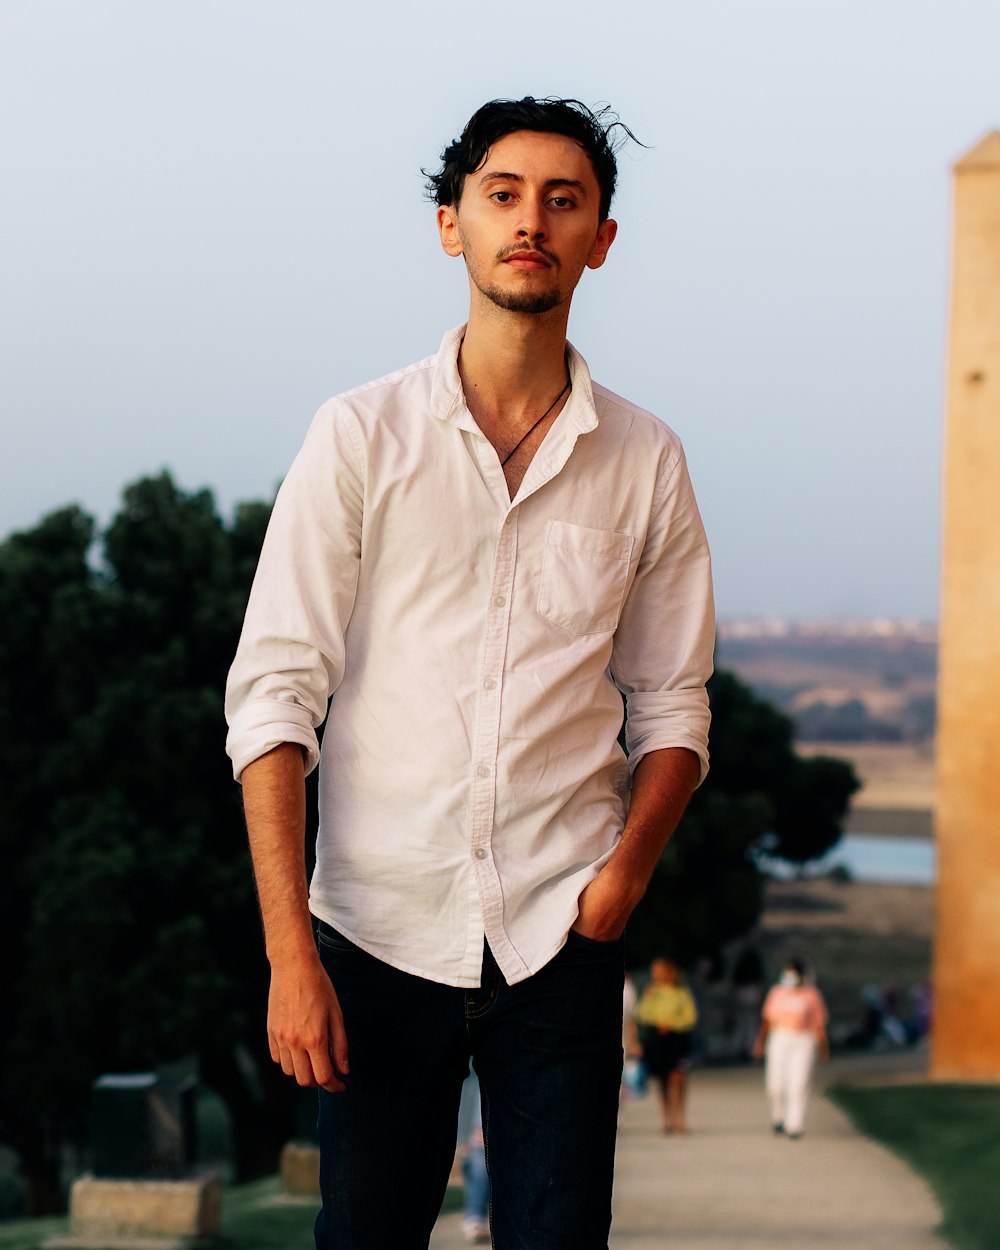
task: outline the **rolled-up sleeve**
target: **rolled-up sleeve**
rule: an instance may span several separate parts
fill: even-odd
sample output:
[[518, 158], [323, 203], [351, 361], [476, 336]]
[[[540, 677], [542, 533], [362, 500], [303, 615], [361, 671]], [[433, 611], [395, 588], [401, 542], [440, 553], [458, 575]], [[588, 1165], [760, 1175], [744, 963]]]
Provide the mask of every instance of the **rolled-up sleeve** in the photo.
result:
[[626, 699], [626, 743], [632, 772], [646, 753], [679, 746], [693, 751], [701, 761], [700, 782], [708, 774], [708, 733], [710, 716], [706, 684], [713, 670], [715, 622], [709, 549], [680, 445], [663, 465], [642, 554], [615, 633], [611, 672]]
[[363, 454], [349, 409], [332, 401], [320, 409], [277, 496], [250, 595], [242, 633], [226, 686], [227, 749], [237, 780], [247, 765], [279, 744], [292, 742], [304, 747], [308, 772], [318, 764], [319, 748], [316, 730], [325, 718], [328, 702], [344, 677], [345, 633], [353, 609], [359, 574], [364, 491]]

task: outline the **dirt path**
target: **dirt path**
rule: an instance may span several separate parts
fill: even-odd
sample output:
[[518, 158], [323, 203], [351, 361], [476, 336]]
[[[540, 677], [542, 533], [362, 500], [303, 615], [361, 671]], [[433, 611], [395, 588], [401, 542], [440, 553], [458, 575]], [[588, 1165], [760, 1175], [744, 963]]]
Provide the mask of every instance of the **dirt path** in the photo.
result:
[[[823, 1097], [813, 1097], [804, 1138], [796, 1142], [769, 1133], [759, 1067], [699, 1070], [692, 1077], [690, 1107], [691, 1133], [683, 1138], [663, 1137], [657, 1130], [656, 1111], [651, 1098], [624, 1106], [619, 1143], [612, 1250], [776, 1250], [943, 1250], [946, 1244], [934, 1233], [941, 1214], [928, 1188], [898, 1160], [856, 1132], [845, 1117]], [[460, 1215], [449, 1215], [440, 1220], [430, 1250], [452, 1250], [463, 1245]], [[851, 1065], [839, 1064], [839, 1076], [851, 1080]]]

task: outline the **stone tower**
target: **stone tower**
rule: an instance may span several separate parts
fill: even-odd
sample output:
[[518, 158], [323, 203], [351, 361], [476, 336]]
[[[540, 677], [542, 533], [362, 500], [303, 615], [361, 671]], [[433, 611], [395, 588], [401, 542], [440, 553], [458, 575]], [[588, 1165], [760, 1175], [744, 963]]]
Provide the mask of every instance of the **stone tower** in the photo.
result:
[[944, 486], [943, 569], [940, 644], [937, 837], [939, 862], [934, 984], [933, 1076], [1000, 1080], [1000, 131], [994, 131], [960, 160], [954, 170], [953, 270], [949, 341]]

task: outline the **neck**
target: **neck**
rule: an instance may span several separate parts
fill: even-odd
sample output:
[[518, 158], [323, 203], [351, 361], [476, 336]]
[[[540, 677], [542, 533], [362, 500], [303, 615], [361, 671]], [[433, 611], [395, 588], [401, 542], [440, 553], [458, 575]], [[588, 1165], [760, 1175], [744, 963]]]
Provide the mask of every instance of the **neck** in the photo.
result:
[[491, 304], [473, 300], [468, 326], [459, 354], [458, 366], [467, 402], [475, 417], [482, 410], [503, 415], [515, 422], [528, 412], [550, 403], [566, 382], [566, 331], [568, 308], [559, 307], [548, 314], [517, 314], [498, 309]]

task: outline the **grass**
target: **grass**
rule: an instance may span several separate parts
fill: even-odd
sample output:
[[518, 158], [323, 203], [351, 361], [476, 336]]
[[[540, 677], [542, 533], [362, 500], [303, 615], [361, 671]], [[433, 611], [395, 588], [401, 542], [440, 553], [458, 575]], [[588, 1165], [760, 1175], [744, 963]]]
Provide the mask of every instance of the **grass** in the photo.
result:
[[845, 1111], [862, 1132], [884, 1144], [927, 1180], [941, 1205], [944, 1216], [941, 1231], [956, 1250], [995, 1250], [998, 1244], [996, 1207], [997, 1179], [1000, 1174], [1000, 1087], [956, 1084], [874, 1086], [834, 1086], [827, 1093]]
[[[873, 1087], [838, 1085], [827, 1092], [864, 1134], [886, 1145], [925, 1178], [935, 1193], [943, 1211], [942, 1232], [956, 1250], [997, 1250], [996, 1194], [1000, 1165], [1000, 1086], [944, 1084], [917, 1084]], [[316, 1203], [283, 1199], [277, 1177], [223, 1189], [222, 1236], [211, 1244], [216, 1250], [280, 1250], [310, 1245]], [[38, 1250], [47, 1237], [66, 1233], [65, 1219], [0, 1221], [0, 1250]], [[461, 1206], [461, 1190], [449, 1189], [443, 1210], [455, 1210]]]
[[[224, 1188], [222, 1196], [221, 1236], [205, 1243], [205, 1250], [288, 1250], [292, 1247], [305, 1247], [313, 1244], [312, 1230], [318, 1205], [318, 1200], [283, 1198], [279, 1180], [275, 1177], [243, 1185]], [[68, 1225], [64, 1217], [0, 1222], [0, 1250], [39, 1250], [46, 1238], [66, 1235]], [[442, 1209], [446, 1212], [461, 1208], [461, 1190], [449, 1187]]]
[[0, 1250], [37, 1250], [48, 1237], [67, 1235], [67, 1220], [55, 1216], [35, 1219], [22, 1219], [0, 1222]]
[[221, 1235], [217, 1243], [220, 1250], [288, 1250], [293, 1246], [310, 1247], [318, 1202], [311, 1200], [282, 1200], [280, 1182], [275, 1177], [223, 1190], [221, 1221]]
[[[304, 1247], [313, 1245], [312, 1232], [319, 1200], [290, 1200], [282, 1198], [279, 1181], [274, 1177], [262, 1181], [223, 1190], [221, 1238], [211, 1244], [215, 1250], [288, 1250], [292, 1247]], [[460, 1190], [448, 1188], [442, 1210], [446, 1212], [462, 1207]]]

